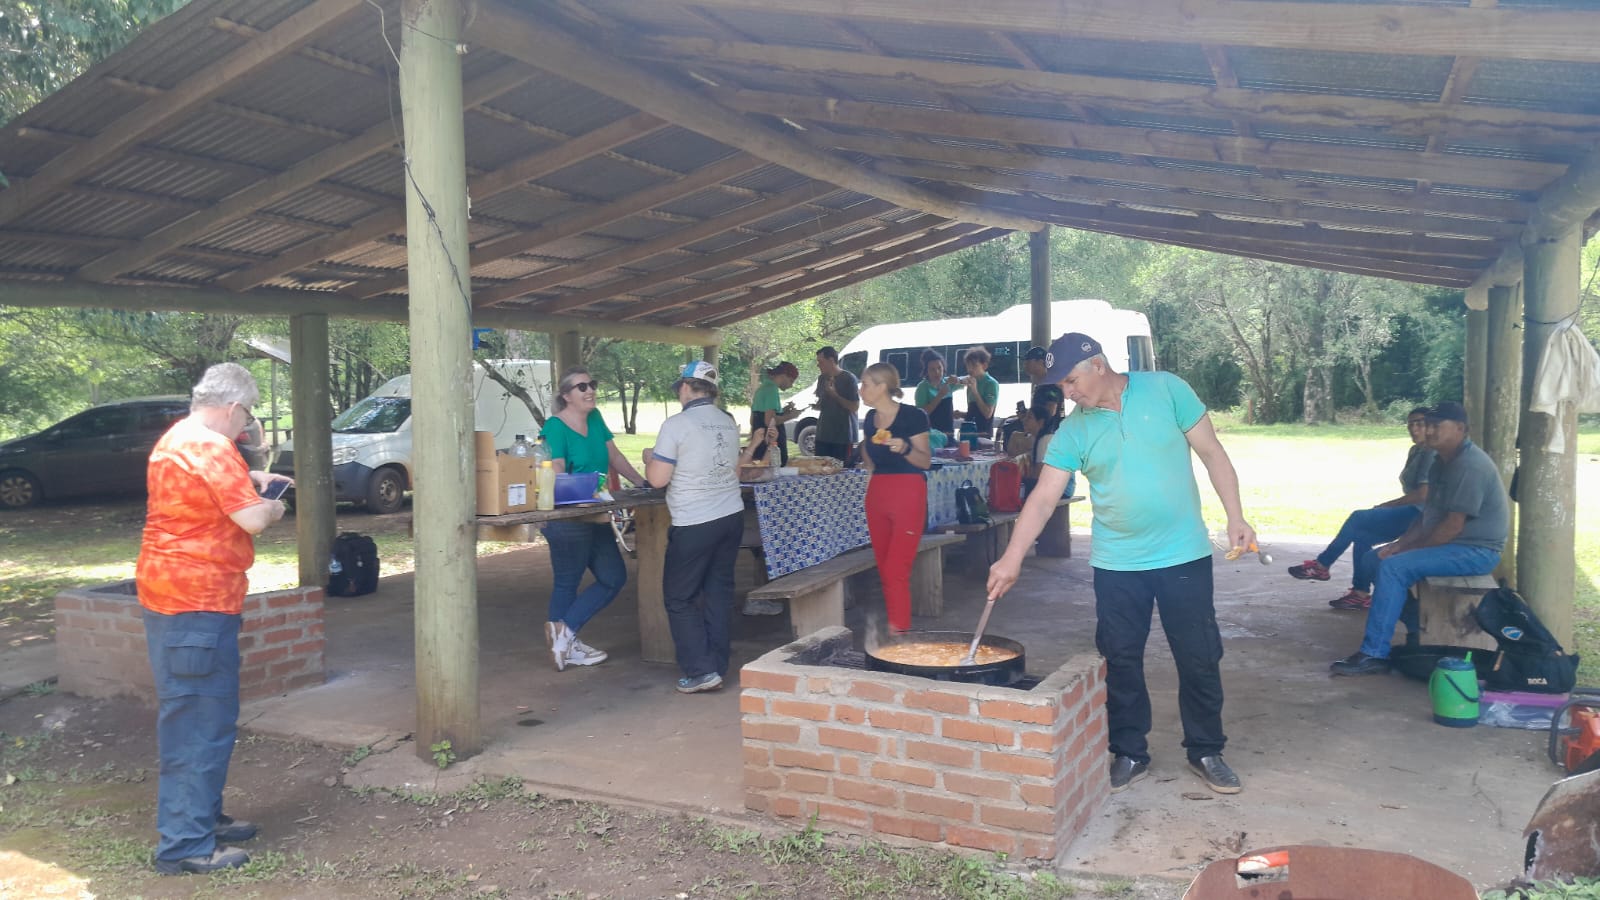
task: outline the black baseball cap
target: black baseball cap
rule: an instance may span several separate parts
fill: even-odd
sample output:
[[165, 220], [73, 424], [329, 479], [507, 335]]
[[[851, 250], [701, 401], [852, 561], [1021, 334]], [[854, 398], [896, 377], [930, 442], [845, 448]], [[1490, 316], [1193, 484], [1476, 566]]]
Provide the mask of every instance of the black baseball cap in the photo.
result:
[[1046, 349], [1041, 347], [1031, 347], [1023, 356], [1023, 360], [1046, 360], [1048, 355]]
[[1074, 332], [1069, 332], [1056, 339], [1051, 345], [1045, 359], [1047, 369], [1045, 377], [1049, 382], [1055, 383], [1065, 379], [1078, 364], [1103, 352], [1100, 344], [1093, 338], [1085, 334]]
[[1438, 404], [1427, 413], [1426, 418], [1431, 421], [1455, 421], [1467, 426], [1469, 421], [1467, 412], [1461, 404], [1451, 401], [1446, 401]]

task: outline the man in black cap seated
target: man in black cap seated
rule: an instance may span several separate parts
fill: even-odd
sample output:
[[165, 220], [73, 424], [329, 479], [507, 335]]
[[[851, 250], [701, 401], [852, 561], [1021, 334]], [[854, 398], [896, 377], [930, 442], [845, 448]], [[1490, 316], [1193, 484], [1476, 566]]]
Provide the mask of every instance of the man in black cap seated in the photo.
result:
[[1058, 385], [1048, 382], [1046, 375], [1047, 368], [1046, 359], [1048, 354], [1046, 348], [1032, 347], [1024, 354], [1024, 371], [1034, 389], [1028, 406], [1036, 408], [1042, 407], [1048, 418], [1057, 418], [1065, 415], [1062, 391]]
[[[1499, 561], [1509, 527], [1509, 503], [1494, 461], [1468, 438], [1468, 415], [1459, 403], [1443, 402], [1426, 414], [1426, 445], [1436, 452], [1422, 514], [1398, 540], [1369, 552], [1377, 555], [1375, 585], [1363, 640], [1358, 652], [1330, 664], [1333, 675], [1364, 675], [1388, 671], [1392, 635], [1405, 607], [1410, 586], [1430, 576], [1479, 575], [1490, 573]], [[1414, 610], [1405, 616], [1405, 625], [1413, 634], [1419, 629]]]

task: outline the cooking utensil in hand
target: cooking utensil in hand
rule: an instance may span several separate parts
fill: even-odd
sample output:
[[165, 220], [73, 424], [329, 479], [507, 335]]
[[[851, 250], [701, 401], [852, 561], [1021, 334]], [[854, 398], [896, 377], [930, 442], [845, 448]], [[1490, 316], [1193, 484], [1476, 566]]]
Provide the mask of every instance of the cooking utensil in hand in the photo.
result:
[[1263, 565], [1271, 564], [1273, 560], [1271, 554], [1261, 551], [1257, 543], [1251, 542], [1248, 547], [1238, 546], [1232, 547], [1225, 553], [1224, 558], [1230, 561], [1236, 560], [1246, 552], [1257, 553], [1258, 561]]
[[987, 601], [968, 651], [959, 664], [965, 666], [974, 664], [977, 650], [980, 645], [987, 623], [994, 607], [995, 601], [991, 599]]

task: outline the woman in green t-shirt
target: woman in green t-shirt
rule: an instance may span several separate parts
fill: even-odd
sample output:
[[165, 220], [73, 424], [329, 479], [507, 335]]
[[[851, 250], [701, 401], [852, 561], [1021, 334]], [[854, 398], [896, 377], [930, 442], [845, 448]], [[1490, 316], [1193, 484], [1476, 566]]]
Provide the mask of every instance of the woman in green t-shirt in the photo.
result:
[[[800, 414], [790, 405], [782, 404], [780, 392], [791, 388], [799, 376], [798, 368], [792, 362], [782, 361], [775, 366], [764, 370], [751, 404], [751, 438], [775, 428], [777, 446], [780, 457], [778, 465], [787, 465], [788, 458], [787, 435], [783, 425]], [[758, 447], [753, 461], [760, 463], [766, 459], [769, 445], [763, 444]]]
[[[603, 662], [608, 655], [576, 637], [582, 626], [616, 597], [626, 583], [627, 571], [609, 524], [571, 519], [547, 520], [541, 529], [550, 549], [553, 582], [546, 627], [546, 637], [558, 672], [569, 664], [589, 666]], [[586, 369], [577, 366], [563, 374], [554, 398], [556, 414], [547, 420], [541, 433], [552, 454], [552, 465], [558, 473], [597, 473], [601, 480], [613, 469], [637, 486], [645, 480], [614, 445], [612, 434], [597, 407], [597, 383]], [[586, 570], [593, 573], [595, 580], [586, 590], [578, 591]]]

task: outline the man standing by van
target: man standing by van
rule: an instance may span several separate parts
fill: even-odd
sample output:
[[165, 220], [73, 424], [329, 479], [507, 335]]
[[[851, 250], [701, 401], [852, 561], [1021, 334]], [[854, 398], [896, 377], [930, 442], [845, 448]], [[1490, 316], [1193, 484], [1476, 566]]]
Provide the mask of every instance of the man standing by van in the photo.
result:
[[1046, 373], [1077, 406], [1059, 427], [1044, 456], [1044, 468], [1017, 521], [1004, 556], [990, 569], [989, 597], [1002, 597], [1018, 579], [1023, 557], [1055, 509], [1071, 473], [1081, 470], [1090, 481], [1093, 518], [1091, 561], [1097, 613], [1096, 646], [1106, 661], [1111, 790], [1119, 792], [1146, 775], [1150, 764], [1147, 739], [1152, 713], [1144, 675], [1144, 656], [1154, 607], [1158, 607], [1179, 677], [1179, 705], [1189, 766], [1214, 792], [1239, 793], [1240, 780], [1223, 759], [1221, 638], [1214, 614], [1212, 552], [1189, 454], [1198, 455], [1224, 508], [1231, 546], [1251, 547], [1256, 535], [1242, 513], [1236, 473], [1202, 404], [1188, 384], [1169, 372], [1112, 372], [1097, 340], [1080, 333], [1068, 333], [1051, 344]]
[[854, 376], [839, 365], [837, 350], [830, 345], [817, 350], [816, 359], [820, 375], [816, 389], [819, 413], [815, 433], [814, 452], [816, 456], [836, 458], [848, 465], [854, 436], [854, 420], [859, 407], [859, 386]]

